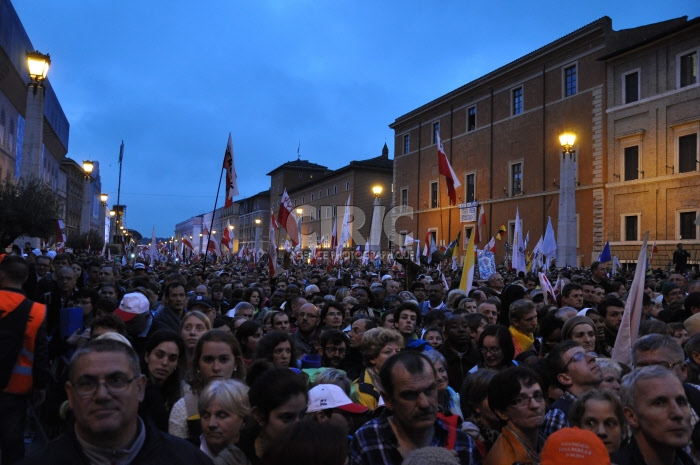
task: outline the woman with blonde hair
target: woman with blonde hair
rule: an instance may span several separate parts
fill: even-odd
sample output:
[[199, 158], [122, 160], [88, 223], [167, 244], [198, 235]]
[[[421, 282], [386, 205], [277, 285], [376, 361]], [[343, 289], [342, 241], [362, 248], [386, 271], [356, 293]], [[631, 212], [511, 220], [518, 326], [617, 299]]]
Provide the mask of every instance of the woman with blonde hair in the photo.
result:
[[248, 387], [238, 380], [229, 379], [212, 381], [200, 394], [198, 402], [198, 409], [201, 420], [202, 434], [200, 438], [200, 449], [218, 465], [241, 465], [249, 462], [246, 456], [235, 444], [239, 441], [242, 427], [250, 414], [250, 406], [248, 396]]
[[392, 355], [396, 354], [406, 345], [403, 336], [397, 331], [380, 327], [368, 330], [363, 336], [361, 343], [361, 351], [365, 367], [356, 381], [355, 379], [356, 388], [359, 393], [359, 403], [373, 410], [375, 410], [379, 404], [381, 386], [379, 378], [379, 371], [387, 359]]

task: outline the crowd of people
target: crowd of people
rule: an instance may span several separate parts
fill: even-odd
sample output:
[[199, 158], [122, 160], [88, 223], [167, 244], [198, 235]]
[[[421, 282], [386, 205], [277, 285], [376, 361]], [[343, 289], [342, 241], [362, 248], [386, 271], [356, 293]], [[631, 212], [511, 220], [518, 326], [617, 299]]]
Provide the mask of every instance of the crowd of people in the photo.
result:
[[[535, 275], [515, 275], [506, 270], [475, 281], [473, 289], [459, 290], [459, 271], [426, 270], [410, 279], [399, 266], [333, 268], [300, 264], [269, 278], [266, 266], [236, 261], [206, 266], [134, 263], [125, 266], [89, 255], [32, 251], [25, 257], [9, 254], [0, 261], [0, 338], [7, 349], [0, 356], [0, 446], [3, 464], [104, 463], [326, 464], [330, 465], [427, 464], [700, 464], [700, 279], [690, 270], [652, 270], [646, 275], [639, 333], [632, 345], [630, 365], [612, 359], [633, 273], [623, 270], [612, 278], [603, 262], [584, 269], [551, 270], [550, 280], [564, 283], [555, 297], [544, 293]], [[32, 436], [31, 451], [25, 455], [25, 436]]]

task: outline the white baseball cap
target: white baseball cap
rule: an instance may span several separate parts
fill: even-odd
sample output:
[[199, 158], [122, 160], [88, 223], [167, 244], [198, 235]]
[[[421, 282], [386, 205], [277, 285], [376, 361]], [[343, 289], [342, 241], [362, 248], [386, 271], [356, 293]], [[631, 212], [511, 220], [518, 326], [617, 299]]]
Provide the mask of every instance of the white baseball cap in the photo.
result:
[[360, 414], [368, 411], [368, 407], [353, 402], [339, 386], [331, 384], [320, 384], [311, 389], [308, 394], [308, 405], [307, 412], [310, 413], [330, 409], [337, 409], [354, 414]]

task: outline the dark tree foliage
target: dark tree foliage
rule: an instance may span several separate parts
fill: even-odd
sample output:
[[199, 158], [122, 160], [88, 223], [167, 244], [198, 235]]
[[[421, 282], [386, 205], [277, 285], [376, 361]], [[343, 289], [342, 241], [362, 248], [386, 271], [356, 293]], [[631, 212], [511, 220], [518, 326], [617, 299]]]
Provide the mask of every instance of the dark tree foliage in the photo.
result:
[[80, 234], [67, 238], [66, 246], [71, 248], [75, 251], [80, 250], [87, 250], [88, 244], [92, 251], [96, 250], [101, 251], [104, 244], [104, 238], [97, 230], [90, 230], [89, 232]]
[[62, 216], [63, 206], [63, 199], [46, 184], [36, 177], [31, 177], [26, 179], [21, 179], [17, 182], [9, 180], [0, 181], [0, 245], [5, 246], [9, 244], [17, 238], [23, 235], [33, 237], [48, 238], [55, 235], [55, 221]]

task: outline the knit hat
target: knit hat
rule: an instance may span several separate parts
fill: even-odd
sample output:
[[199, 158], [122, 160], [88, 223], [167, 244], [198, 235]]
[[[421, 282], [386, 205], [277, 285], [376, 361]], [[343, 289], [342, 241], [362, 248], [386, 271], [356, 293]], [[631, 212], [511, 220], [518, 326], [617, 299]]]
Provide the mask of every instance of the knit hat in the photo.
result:
[[127, 322], [139, 315], [149, 312], [150, 308], [150, 304], [146, 296], [138, 292], [125, 294], [118, 308], [114, 312], [115, 315], [119, 317], [125, 322]]
[[589, 464], [604, 465], [610, 465], [611, 461], [607, 450], [602, 440], [591, 431], [580, 429], [576, 427], [570, 428], [566, 427], [550, 435], [546, 441], [541, 453], [541, 465], [585, 465]]
[[562, 340], [566, 340], [571, 338], [571, 334], [576, 326], [582, 324], [588, 324], [595, 332], [596, 328], [595, 323], [588, 316], [577, 315], [567, 320], [564, 324], [561, 332], [562, 336]]
[[674, 289], [678, 288], [679, 286], [674, 283], [670, 282], [665, 282], [662, 287], [662, 293], [664, 296], [666, 295]]
[[337, 409], [354, 414], [364, 413], [368, 411], [367, 407], [353, 402], [346, 394], [341, 387], [333, 384], [320, 384], [309, 390], [308, 397], [308, 413], [316, 412], [328, 409]]

